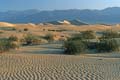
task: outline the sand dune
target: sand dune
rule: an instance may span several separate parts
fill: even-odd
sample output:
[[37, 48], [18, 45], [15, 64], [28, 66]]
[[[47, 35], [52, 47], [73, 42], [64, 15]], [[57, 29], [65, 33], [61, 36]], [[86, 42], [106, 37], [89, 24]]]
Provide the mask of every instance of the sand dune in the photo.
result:
[[89, 57], [81, 56], [73, 56], [55, 55], [45, 55], [29, 54], [1, 54], [0, 57], [0, 80], [119, 80], [120, 78], [120, 67], [119, 69], [120, 63], [120, 59], [113, 59], [101, 58], [103, 59]]
[[14, 24], [13, 24], [5, 22], [0, 22], [0, 26], [5, 27], [12, 27], [16, 25]]
[[72, 24], [68, 21], [66, 20], [62, 21], [58, 21], [59, 23], [64, 25], [64, 24], [68, 25]]

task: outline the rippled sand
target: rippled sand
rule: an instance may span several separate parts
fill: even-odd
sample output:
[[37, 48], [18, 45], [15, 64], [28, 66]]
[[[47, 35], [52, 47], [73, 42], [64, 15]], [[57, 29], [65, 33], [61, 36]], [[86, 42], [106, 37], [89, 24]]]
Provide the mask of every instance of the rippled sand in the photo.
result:
[[120, 80], [120, 59], [118, 58], [97, 58], [93, 57], [75, 56], [71, 56], [57, 55], [53, 55], [35, 54], [1, 54], [0, 57], [0, 80]]

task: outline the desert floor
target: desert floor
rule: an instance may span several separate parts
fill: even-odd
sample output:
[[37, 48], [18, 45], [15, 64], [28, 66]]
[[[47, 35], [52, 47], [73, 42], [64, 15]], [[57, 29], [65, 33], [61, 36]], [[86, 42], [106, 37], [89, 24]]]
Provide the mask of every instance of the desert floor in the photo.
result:
[[[20, 49], [15, 51], [11, 51], [11, 53], [1, 54], [0, 55], [0, 80], [120, 80], [120, 54], [116, 53], [106, 54], [83, 54], [79, 56], [65, 55], [60, 55], [61, 52], [62, 54], [62, 50], [58, 48], [62, 46], [61, 45], [53, 44], [47, 44], [47, 45], [29, 46], [20, 48]], [[60, 54], [55, 54], [58, 53]], [[49, 47], [50, 46], [52, 47]]]
[[[12, 51], [6, 53], [0, 54], [0, 80], [120, 80], [120, 53], [116, 53], [104, 54], [106, 53], [100, 54], [83, 54], [75, 56], [71, 55], [66, 55], [60, 54], [64, 52], [63, 51], [61, 48], [62, 47], [61, 43], [53, 44], [44, 44], [32, 46], [24, 46], [17, 50], [10, 50]], [[64, 26], [50, 25], [43, 25], [23, 24], [19, 24], [13, 25], [5, 23], [0, 23], [2, 26], [0, 30], [1, 34], [0, 33], [0, 38], [3, 38], [8, 37], [12, 35], [18, 36], [19, 38], [23, 38], [24, 35], [30, 32], [30, 33], [35, 35], [42, 36], [49, 33], [49, 31], [50, 30], [63, 30], [63, 32], [50, 32], [58, 34], [57, 37], [60, 34], [63, 34], [67, 36], [67, 35], [77, 33], [81, 31], [90, 30], [97, 31], [101, 31], [109, 29], [120, 31], [120, 25], [114, 26], [116, 27], [101, 25], [95, 25], [79, 26], [67, 25], [69, 26], [63, 25]], [[13, 28], [15, 28], [15, 30], [5, 30], [9, 28], [8, 26], [10, 26]], [[25, 28], [29, 29], [27, 30], [29, 31], [24, 31]]]

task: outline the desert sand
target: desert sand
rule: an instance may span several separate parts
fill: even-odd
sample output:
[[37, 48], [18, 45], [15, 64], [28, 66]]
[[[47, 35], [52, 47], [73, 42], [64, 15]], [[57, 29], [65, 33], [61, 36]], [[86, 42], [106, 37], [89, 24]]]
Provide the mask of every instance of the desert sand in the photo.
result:
[[0, 26], [7, 27], [5, 26], [10, 27], [12, 27], [16, 25], [14, 24], [13, 24], [5, 22], [0, 22]]
[[[50, 33], [53, 34], [57, 34], [55, 35], [59, 37], [61, 34], [65, 35], [66, 38], [68, 35], [79, 33], [81, 31], [85, 31], [89, 30], [96, 31], [102, 31], [109, 30], [113, 29], [111, 30], [115, 30], [119, 31], [120, 30], [120, 26], [119, 24], [117, 25], [103, 25], [99, 24], [89, 25], [79, 25], [81, 26], [75, 25], [50, 25], [52, 24], [43, 25], [30, 23], [22, 24], [15, 24], [4, 22], [0, 22], [0, 32], [3, 32], [0, 34], [0, 38], [4, 37], [8, 37], [12, 35], [16, 36], [20, 36], [18, 37], [21, 38], [26, 34], [30, 33], [34, 35], [41, 36], [43, 36]], [[11, 31], [13, 30], [6, 30], [4, 29], [9, 29], [9, 28], [13, 29], [12, 28], [16, 30]], [[28, 31], [24, 31], [24, 29], [28, 29]]]
[[0, 55], [0, 80], [119, 80], [120, 78], [120, 59], [118, 58], [108, 58], [96, 57], [78, 56], [53, 55], [49, 54], [48, 55], [40, 54], [4, 54]]

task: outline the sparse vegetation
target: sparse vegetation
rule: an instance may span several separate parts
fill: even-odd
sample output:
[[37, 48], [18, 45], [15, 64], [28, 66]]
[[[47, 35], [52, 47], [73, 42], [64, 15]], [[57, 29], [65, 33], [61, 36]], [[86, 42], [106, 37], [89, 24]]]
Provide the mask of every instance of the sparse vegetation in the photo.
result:
[[80, 53], [79, 54], [84, 51], [89, 50], [95, 49], [96, 50], [99, 52], [106, 52], [119, 51], [120, 44], [119, 43], [119, 39], [116, 39], [116, 37], [119, 37], [119, 34], [115, 32], [105, 32], [105, 34], [103, 34], [101, 38], [100, 37], [99, 41], [95, 40], [97, 41], [91, 41], [96, 37], [94, 37], [92, 32], [82, 32], [82, 34], [78, 35], [80, 34], [78, 34], [73, 37], [67, 40], [69, 41], [65, 42], [64, 46], [65, 48], [65, 53], [70, 54], [76, 54]]
[[[41, 37], [30, 34], [28, 34], [24, 37], [25, 38], [21, 40], [22, 44], [25, 45], [35, 45], [39, 44], [43, 42], [43, 39]], [[45, 41], [44, 40], [44, 42], [45, 42]]]
[[85, 31], [81, 32], [81, 37], [84, 39], [95, 39], [96, 37], [95, 32], [93, 31]]
[[110, 30], [106, 30], [108, 31], [103, 32], [103, 34], [101, 38], [99, 39], [109, 39], [116, 38], [120, 38], [120, 34], [118, 32]]
[[17, 37], [12, 35], [12, 37], [11, 35], [8, 39], [11, 41], [18, 41], [18, 38]]
[[16, 29], [17, 28], [9, 27], [0, 27], [0, 30], [11, 31], [15, 31]]
[[52, 34], [46, 34], [48, 35], [44, 36], [44, 39], [48, 40], [50, 42], [54, 40], [54, 35]]
[[31, 45], [32, 44], [34, 39], [36, 39], [34, 38], [36, 37], [31, 34], [27, 34], [24, 38], [23, 40], [22, 38], [22, 43], [26, 45]]
[[101, 40], [97, 46], [98, 53], [99, 52], [108, 52], [115, 51], [119, 51], [119, 49], [120, 45], [118, 44], [117, 40], [113, 39], [103, 39], [105, 40]]
[[18, 48], [18, 45], [17, 45], [10, 40], [8, 39], [0, 39], [0, 53], [1, 53], [11, 50], [9, 49], [13, 49]]
[[82, 40], [95, 39], [96, 37], [95, 32], [91, 31], [84, 31], [79, 34], [72, 35], [74, 36], [68, 39], [69, 40]]
[[119, 39], [117, 38], [120, 38], [120, 34], [117, 32], [110, 30], [107, 31], [106, 30], [100, 38], [100, 41], [98, 45], [97, 46], [97, 50], [100, 52], [108, 52], [115, 51], [119, 51], [120, 44], [119, 43]]

